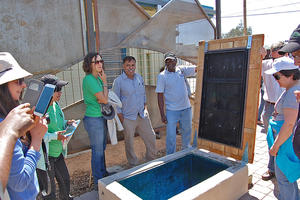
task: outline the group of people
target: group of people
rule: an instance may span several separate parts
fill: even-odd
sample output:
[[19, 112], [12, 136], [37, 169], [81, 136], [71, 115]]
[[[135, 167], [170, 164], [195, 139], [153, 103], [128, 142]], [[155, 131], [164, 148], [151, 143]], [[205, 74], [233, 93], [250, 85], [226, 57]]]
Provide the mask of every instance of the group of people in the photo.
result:
[[[123, 73], [114, 80], [112, 90], [121, 101], [123, 107], [117, 107], [116, 112], [124, 128], [125, 151], [128, 162], [131, 167], [140, 164], [134, 150], [134, 136], [136, 132], [141, 136], [146, 148], [146, 153], [145, 158], [147, 161], [155, 158], [156, 154], [156, 138], [149, 116], [147, 108], [146, 95], [145, 87], [143, 78], [135, 72], [136, 68], [136, 59], [132, 56], [125, 56], [123, 59]], [[167, 53], [164, 58], [165, 64], [165, 68], [158, 76], [156, 91], [158, 95], [158, 103], [162, 122], [167, 124], [167, 129], [166, 144], [167, 154], [173, 154], [176, 150], [176, 128], [178, 121], [183, 132], [182, 135], [182, 149], [189, 148], [192, 122], [191, 105], [189, 101], [188, 88], [186, 81], [186, 77], [194, 75], [196, 71], [196, 66], [176, 66], [177, 62], [176, 56], [172, 53]], [[97, 53], [90, 53], [85, 57], [83, 67], [86, 75], [83, 81], [83, 88], [84, 102], [86, 105], [86, 111], [83, 120], [84, 126], [89, 136], [92, 152], [92, 172], [95, 186], [97, 189], [98, 180], [108, 175], [105, 162], [105, 151], [107, 131], [107, 126], [106, 121], [101, 111], [101, 104], [106, 104], [108, 101], [108, 93], [106, 75], [104, 69], [104, 62], [102, 56]], [[166, 103], [166, 116], [164, 105]]]
[[[300, 200], [297, 181], [300, 177], [300, 160], [299, 147], [300, 143], [296, 136], [300, 134], [300, 121], [296, 123], [299, 118], [300, 84], [299, 85], [300, 73], [299, 69], [300, 65], [300, 24], [293, 32], [287, 44], [283, 42], [276, 43], [271, 46], [271, 53], [272, 59], [264, 60], [262, 64], [262, 75], [265, 89], [263, 97], [265, 101], [264, 109], [262, 115], [264, 127], [267, 131], [267, 139], [269, 150], [269, 156], [268, 171], [261, 178], [266, 181], [276, 177], [279, 191], [279, 200]], [[262, 56], [266, 56], [266, 51], [262, 49]]]
[[[70, 176], [65, 161], [67, 149], [63, 142], [67, 138], [64, 134], [67, 125], [72, 124], [75, 120], [65, 120], [64, 114], [59, 105], [62, 89], [68, 82], [59, 79], [55, 76], [50, 74], [43, 76], [40, 80], [44, 85], [51, 84], [55, 86], [54, 93], [47, 111], [49, 118], [34, 116], [34, 107], [26, 103], [20, 104], [23, 90], [27, 87], [24, 79], [32, 75], [21, 67], [9, 52], [0, 52], [0, 138], [1, 150], [0, 160], [1, 176], [0, 199], [4, 198], [3, 194], [9, 195], [10, 199], [35, 199], [40, 191], [43, 199], [56, 199], [56, 189], [55, 178], [58, 184], [60, 199], [74, 199], [70, 194]], [[143, 78], [135, 72], [136, 66], [136, 58], [127, 55], [123, 60], [123, 73], [115, 79], [112, 90], [119, 98], [122, 103], [122, 108], [117, 108], [116, 112], [124, 128], [125, 150], [128, 163], [132, 166], [138, 165], [139, 162], [134, 150], [134, 136], [137, 131], [146, 145], [146, 160], [151, 160], [155, 158], [156, 154], [155, 134], [151, 124], [146, 104], [146, 93]], [[176, 149], [176, 128], [178, 121], [182, 130], [182, 149], [189, 147], [192, 122], [191, 106], [189, 100], [188, 86], [185, 77], [194, 75], [197, 71], [195, 66], [176, 66], [178, 60], [174, 54], [168, 52], [165, 56], [165, 69], [158, 75], [157, 88], [158, 103], [162, 122], [167, 124], [167, 133], [166, 144], [167, 154], [175, 153]], [[83, 119], [83, 123], [89, 137], [92, 152], [91, 165], [96, 190], [97, 188], [98, 180], [108, 175], [105, 160], [105, 152], [107, 132], [107, 124], [102, 111], [102, 105], [108, 103], [108, 88], [103, 59], [99, 53], [90, 53], [84, 58], [83, 69], [86, 74], [82, 85], [84, 101], [86, 109]], [[164, 106], [166, 103], [166, 111]]]
[[[60, 199], [74, 199], [70, 194], [70, 179], [68, 170], [64, 159], [67, 151], [62, 142], [67, 139], [64, 133], [67, 125], [73, 123], [75, 120], [65, 120], [64, 115], [59, 105], [62, 88], [69, 83], [59, 79], [53, 75], [45, 75], [40, 80], [45, 84], [51, 84], [55, 86], [55, 90], [47, 112], [51, 121], [47, 123], [46, 117], [38, 117], [33, 114], [33, 110], [28, 103], [20, 104], [22, 93], [26, 85], [24, 78], [32, 75], [20, 67], [20, 66], [10, 53], [0, 52], [0, 165], [0, 193], [2, 199], [5, 189], [11, 199], [35, 199], [41, 190], [43, 199], [55, 199], [56, 188], [54, 179], [58, 182]], [[263, 113], [264, 125], [268, 131], [267, 138], [270, 151], [269, 169], [263, 179], [268, 180], [275, 176], [277, 180], [280, 195], [279, 199], [288, 200], [299, 199], [298, 188], [296, 180], [300, 177], [300, 167], [299, 152], [293, 150], [293, 137], [298, 114], [300, 97], [300, 87], [299, 83], [300, 75], [300, 24], [286, 45], [282, 43], [273, 45], [271, 49], [273, 59], [264, 61], [263, 66], [263, 79], [265, 87], [265, 105]], [[125, 150], [128, 163], [132, 166], [138, 165], [139, 162], [134, 150], [134, 136], [137, 131], [146, 145], [146, 160], [154, 159], [156, 155], [155, 134], [153, 130], [147, 109], [146, 94], [143, 78], [135, 72], [136, 66], [136, 58], [127, 55], [123, 60], [123, 73], [115, 79], [112, 89], [122, 102], [122, 107], [115, 110], [124, 128]], [[177, 57], [172, 53], [167, 53], [164, 58], [165, 66], [158, 76], [156, 90], [161, 119], [166, 125], [166, 154], [176, 153], [176, 128], [178, 123], [181, 130], [182, 142], [182, 149], [190, 147], [192, 120], [191, 105], [189, 99], [189, 88], [185, 77], [196, 75], [196, 66], [177, 66]], [[89, 137], [92, 151], [91, 167], [96, 189], [98, 180], [108, 175], [106, 168], [105, 157], [107, 130], [107, 124], [100, 106], [108, 103], [108, 88], [103, 59], [99, 53], [90, 53], [84, 58], [83, 69], [86, 74], [82, 85], [84, 101], [86, 109], [83, 119], [83, 123]], [[292, 55], [292, 59], [287, 54]]]

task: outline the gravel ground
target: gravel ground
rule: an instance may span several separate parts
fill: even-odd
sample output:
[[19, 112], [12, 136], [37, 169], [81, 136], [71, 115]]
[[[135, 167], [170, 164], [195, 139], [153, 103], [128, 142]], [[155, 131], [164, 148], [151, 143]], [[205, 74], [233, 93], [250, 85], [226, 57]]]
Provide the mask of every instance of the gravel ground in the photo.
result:
[[[91, 153], [88, 149], [88, 151], [82, 152], [78, 154], [71, 155], [66, 159], [66, 163], [69, 171], [71, 183], [71, 194], [74, 196], [79, 196], [85, 193], [93, 190], [94, 183], [91, 179], [91, 186], [89, 186], [90, 180], [90, 176], [91, 168], [90, 163]], [[120, 141], [117, 145], [112, 145], [108, 144], [105, 151], [106, 157], [106, 163], [108, 168], [116, 165], [120, 166], [125, 169], [127, 169], [131, 166], [128, 165], [124, 149], [124, 141]], [[140, 137], [135, 137], [135, 151], [138, 157], [141, 165], [144, 161], [145, 162], [143, 158], [145, 154], [145, 145]], [[161, 139], [157, 139], [156, 146], [157, 150], [157, 159], [165, 155], [165, 134], [161, 134]], [[177, 151], [180, 149], [181, 137], [177, 135]], [[39, 200], [42, 198], [38, 195], [37, 199]], [[57, 193], [57, 200], [58, 198], [58, 191]], [[57, 192], [58, 190], [58, 184], [57, 186]]]

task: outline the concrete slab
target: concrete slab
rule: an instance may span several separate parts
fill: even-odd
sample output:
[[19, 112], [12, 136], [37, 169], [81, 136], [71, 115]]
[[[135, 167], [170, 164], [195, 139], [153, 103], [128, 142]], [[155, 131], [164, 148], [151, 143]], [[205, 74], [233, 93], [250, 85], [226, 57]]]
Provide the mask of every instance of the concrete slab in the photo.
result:
[[99, 194], [98, 196], [98, 191], [93, 190], [93, 191], [85, 193], [84, 194], [74, 198], [74, 200], [96, 200], [100, 199], [98, 198]]
[[[276, 179], [274, 179], [267, 181], [262, 181], [261, 176], [267, 168], [268, 158], [268, 151], [266, 139], [266, 133], [262, 132], [263, 127], [257, 126], [256, 138], [254, 163], [249, 166], [249, 175], [252, 175], [252, 179], [253, 187], [249, 189], [248, 193], [242, 196], [239, 200], [277, 200], [278, 194], [278, 189]], [[75, 200], [89, 200], [98, 199], [98, 195], [97, 191], [92, 191], [75, 198]], [[298, 186], [300, 189], [300, 180], [298, 180]]]

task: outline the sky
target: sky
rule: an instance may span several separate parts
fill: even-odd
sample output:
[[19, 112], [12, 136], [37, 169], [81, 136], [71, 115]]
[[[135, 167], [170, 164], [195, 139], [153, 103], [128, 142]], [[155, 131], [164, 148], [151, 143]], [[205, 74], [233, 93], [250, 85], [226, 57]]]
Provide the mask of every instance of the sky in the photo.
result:
[[[300, 23], [300, 0], [247, 0], [246, 7], [247, 5], [247, 27], [252, 26], [252, 34], [265, 34], [265, 46], [270, 47], [272, 43], [280, 41], [288, 40], [290, 36], [293, 31]], [[222, 33], [226, 33], [237, 26], [243, 19], [243, 0], [221, 0], [221, 29]], [[211, 6], [215, 8], [215, 0], [200, 0], [200, 3], [204, 5]], [[213, 21], [215, 24], [215, 17]]]

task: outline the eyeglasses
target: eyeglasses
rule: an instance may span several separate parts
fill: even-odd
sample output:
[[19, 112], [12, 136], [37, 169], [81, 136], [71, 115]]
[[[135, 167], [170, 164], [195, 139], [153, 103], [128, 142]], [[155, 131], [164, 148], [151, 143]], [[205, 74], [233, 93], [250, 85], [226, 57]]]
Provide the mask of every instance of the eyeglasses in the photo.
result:
[[100, 59], [102, 60], [91, 61], [91, 63], [99, 64], [101, 64], [99, 63], [104, 64], [104, 60]]
[[18, 85], [22, 85], [25, 81], [25, 79], [24, 78], [20, 78], [19, 80], [18, 78]]
[[56, 92], [60, 92], [62, 89], [62, 87], [56, 86], [55, 90], [53, 91]]
[[273, 74], [273, 76], [276, 80], [280, 80], [280, 77], [282, 77], [278, 74]]

